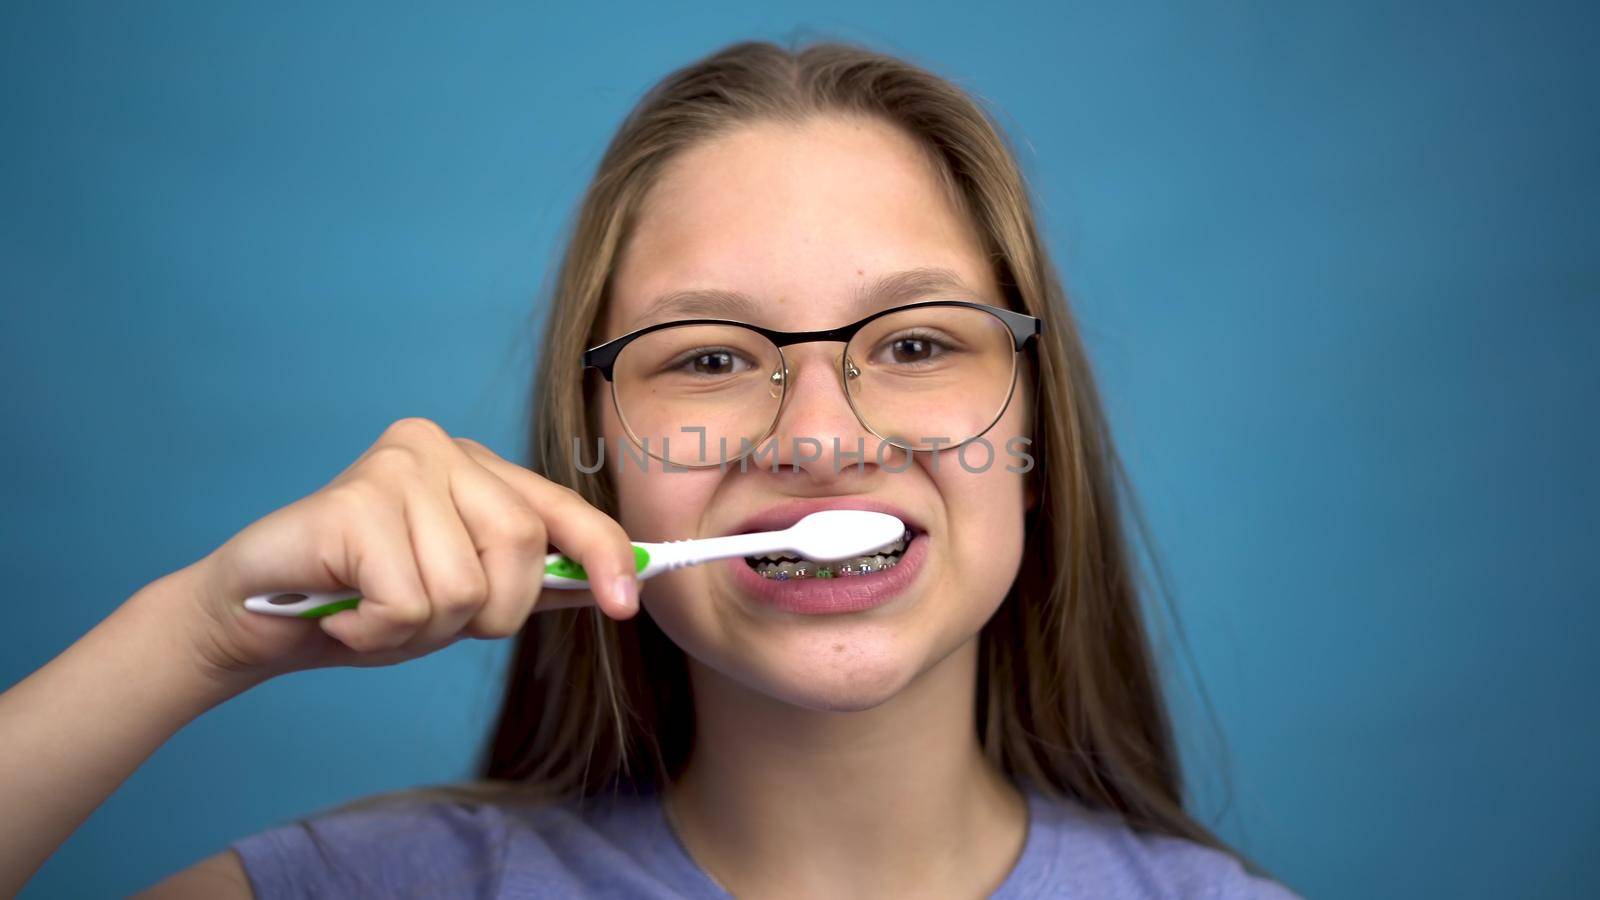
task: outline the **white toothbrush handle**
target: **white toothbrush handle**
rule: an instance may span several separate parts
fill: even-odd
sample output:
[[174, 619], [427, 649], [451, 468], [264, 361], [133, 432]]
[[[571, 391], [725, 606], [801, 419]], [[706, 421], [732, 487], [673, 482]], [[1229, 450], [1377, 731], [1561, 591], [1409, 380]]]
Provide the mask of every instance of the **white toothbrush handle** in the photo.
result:
[[[773, 532], [662, 542], [637, 542], [633, 543], [638, 580], [644, 580], [665, 572], [734, 556], [751, 555], [775, 550]], [[553, 553], [548, 559], [543, 586], [559, 588], [587, 588], [586, 574], [576, 562], [558, 562], [566, 558]]]
[[703, 541], [690, 540], [667, 542], [646, 545], [649, 549], [649, 558], [647, 563], [638, 573], [639, 580], [643, 580], [665, 572], [672, 571], [701, 561], [692, 546]]
[[769, 532], [696, 539], [688, 539], [655, 544], [637, 545], [649, 548], [649, 562], [639, 573], [641, 580], [663, 572], [726, 558], [753, 555], [783, 549], [785, 532]]

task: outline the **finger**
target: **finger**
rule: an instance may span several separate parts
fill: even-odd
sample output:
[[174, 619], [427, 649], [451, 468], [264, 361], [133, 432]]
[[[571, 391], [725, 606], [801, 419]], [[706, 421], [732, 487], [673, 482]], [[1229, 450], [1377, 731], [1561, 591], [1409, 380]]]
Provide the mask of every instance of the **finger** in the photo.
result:
[[346, 524], [341, 550], [344, 557], [338, 565], [362, 594], [362, 602], [355, 607], [317, 620], [322, 630], [358, 652], [372, 652], [391, 649], [404, 643], [427, 621], [431, 607], [414, 558], [404, 512], [398, 500], [379, 494], [373, 489], [345, 487], [331, 493], [328, 502], [345, 504], [337, 514]]
[[438, 474], [408, 493], [404, 501], [412, 548], [431, 607], [429, 620], [401, 647], [408, 650], [433, 651], [454, 642], [465, 624], [477, 614], [487, 599], [488, 583], [476, 546], [451, 495], [448, 476], [439, 469]]
[[481, 639], [505, 638], [518, 633], [538, 602], [542, 585], [541, 577], [547, 537], [545, 526], [538, 513], [523, 497], [469, 456], [449, 472], [449, 485], [455, 506], [478, 553], [487, 581], [487, 600], [466, 623], [462, 636]]
[[[538, 510], [532, 507], [527, 498], [484, 465], [489, 462], [505, 462], [482, 444], [469, 438], [454, 438], [471, 461], [471, 465], [483, 476], [482, 483], [498, 497], [508, 498], [506, 502], [530, 510], [538, 520], [539, 540], [531, 541], [526, 534], [518, 536], [517, 531], [530, 529], [530, 525], [504, 527], [504, 513], [498, 516], [495, 523], [485, 523], [484, 532], [498, 528], [515, 545], [520, 537], [527, 549], [519, 553], [495, 554], [502, 559], [508, 555], [517, 559], [515, 575], [526, 579], [531, 587], [529, 594], [532, 600], [530, 613], [600, 605], [595, 592], [589, 589], [565, 587], [552, 590], [543, 589], [545, 559], [550, 549], [548, 524]], [[499, 619], [500, 625], [488, 622], [480, 623], [490, 637], [504, 630], [504, 619]], [[469, 518], [468, 527], [476, 536], [477, 530]], [[497, 558], [496, 567], [503, 564]]]
[[[549, 481], [522, 467], [505, 460], [474, 441], [462, 440], [461, 444], [474, 459], [518, 493], [539, 513], [547, 529], [550, 542], [580, 563], [588, 574], [592, 594], [602, 611], [613, 618], [626, 619], [638, 612], [638, 584], [632, 544], [620, 525], [609, 516], [592, 506], [574, 491]], [[565, 590], [553, 590], [543, 594], [546, 603]]]

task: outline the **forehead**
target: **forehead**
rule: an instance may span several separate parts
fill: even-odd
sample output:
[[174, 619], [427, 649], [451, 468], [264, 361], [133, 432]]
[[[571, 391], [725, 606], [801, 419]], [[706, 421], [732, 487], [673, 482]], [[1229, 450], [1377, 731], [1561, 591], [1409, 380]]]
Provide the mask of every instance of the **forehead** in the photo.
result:
[[677, 291], [730, 290], [754, 297], [764, 324], [791, 329], [830, 327], [856, 316], [863, 286], [889, 274], [917, 268], [948, 270], [967, 285], [975, 299], [1000, 303], [978, 233], [946, 194], [933, 164], [907, 136], [886, 123], [868, 119], [827, 118], [801, 125], [755, 124], [691, 148], [672, 161], [649, 192], [612, 279], [611, 303], [604, 322], [607, 337], [674, 315], [650, 314], [655, 301]]

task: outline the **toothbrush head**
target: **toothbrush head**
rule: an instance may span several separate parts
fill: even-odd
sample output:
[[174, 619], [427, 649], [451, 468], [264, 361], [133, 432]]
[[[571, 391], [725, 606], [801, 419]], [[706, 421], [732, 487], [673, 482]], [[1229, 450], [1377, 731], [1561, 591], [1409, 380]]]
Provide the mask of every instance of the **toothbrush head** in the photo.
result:
[[790, 549], [807, 558], [822, 561], [846, 559], [865, 554], [899, 539], [906, 531], [903, 522], [895, 516], [880, 512], [859, 510], [835, 509], [815, 512], [802, 518], [786, 531], [791, 539]]

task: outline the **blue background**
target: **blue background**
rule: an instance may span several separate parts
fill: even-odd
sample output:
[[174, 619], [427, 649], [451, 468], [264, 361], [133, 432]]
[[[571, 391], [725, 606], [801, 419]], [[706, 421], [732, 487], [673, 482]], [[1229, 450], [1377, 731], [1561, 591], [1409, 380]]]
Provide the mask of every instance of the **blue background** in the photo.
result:
[[[1570, 897], [1600, 891], [1600, 728], [1589, 693], [1597, 672], [1596, 484], [1600, 260], [1597, 247], [1596, 17], [1575, 4], [1173, 3], [1104, 4], [587, 3], [573, 10], [453, 4], [11, 3], [0, 9], [0, 464], [0, 576], [7, 588], [0, 685], [10, 685], [52, 658], [142, 585], [201, 556], [250, 521], [323, 485], [398, 417], [420, 414], [517, 456], [543, 287], [576, 199], [618, 121], [655, 78], [731, 40], [815, 35], [859, 40], [930, 66], [993, 103], [1022, 153], [1049, 243], [1069, 284], [1225, 745], [1207, 737], [1199, 705], [1182, 714], [1203, 815], [1285, 881], [1310, 897]], [[306, 672], [270, 683], [202, 717], [159, 751], [49, 862], [24, 896], [125, 894], [271, 824], [352, 796], [464, 776], [492, 715], [508, 643], [469, 642], [399, 668]]]

